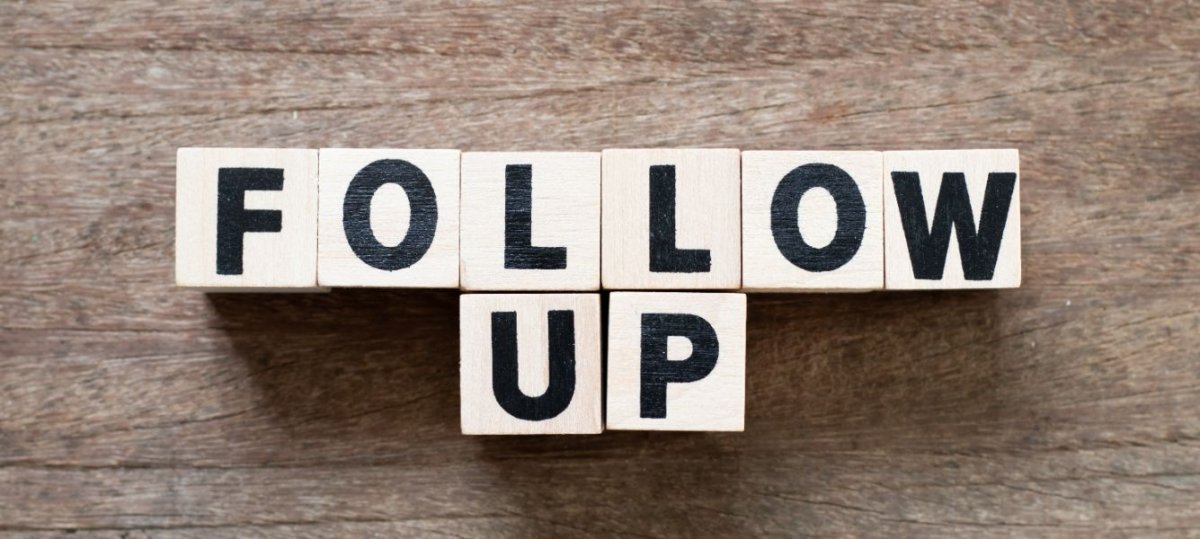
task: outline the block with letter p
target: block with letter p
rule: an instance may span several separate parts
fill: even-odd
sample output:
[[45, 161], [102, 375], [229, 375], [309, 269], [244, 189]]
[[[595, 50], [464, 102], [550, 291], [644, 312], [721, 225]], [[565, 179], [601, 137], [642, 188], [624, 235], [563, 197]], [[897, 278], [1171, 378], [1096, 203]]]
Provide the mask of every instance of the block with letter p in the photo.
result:
[[1021, 284], [1021, 248], [1018, 150], [952, 150], [884, 152], [884, 172], [886, 289], [1016, 288]]
[[177, 152], [176, 211], [176, 285], [214, 291], [317, 291], [317, 151], [305, 149], [181, 148]]
[[618, 292], [610, 294], [608, 335], [607, 428], [617, 430], [742, 431], [744, 425], [746, 298], [744, 294], [716, 293]]

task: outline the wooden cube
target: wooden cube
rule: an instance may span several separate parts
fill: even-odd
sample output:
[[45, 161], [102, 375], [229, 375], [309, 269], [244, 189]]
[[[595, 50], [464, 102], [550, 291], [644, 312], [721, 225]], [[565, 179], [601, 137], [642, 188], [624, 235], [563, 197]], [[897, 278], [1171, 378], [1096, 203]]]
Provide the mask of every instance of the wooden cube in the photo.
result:
[[882, 153], [870, 151], [742, 151], [743, 259], [743, 289], [750, 291], [790, 292], [839, 291], [861, 291], [883, 289], [884, 279]]
[[461, 282], [463, 290], [598, 290], [600, 277], [600, 152], [465, 152], [462, 158], [462, 191], [460, 249]]
[[602, 431], [602, 407], [600, 299], [598, 294], [468, 294], [462, 296], [460, 304], [461, 402], [462, 430], [464, 434], [596, 434]]
[[744, 422], [745, 371], [746, 295], [734, 293], [617, 292], [610, 295], [609, 302], [607, 397], [607, 428], [620, 430], [742, 431]]
[[738, 149], [607, 149], [602, 152], [602, 283], [606, 289], [737, 289], [741, 282], [740, 173]]
[[320, 194], [319, 281], [323, 287], [379, 287], [458, 288], [459, 226], [459, 149], [320, 149]]
[[177, 152], [176, 208], [176, 285], [214, 291], [317, 291], [317, 151], [304, 149], [181, 148]]
[[1016, 149], [1002, 150], [960, 150], [884, 152], [884, 173], [886, 289], [936, 289], [1015, 288], [1021, 284], [1021, 254], [1019, 176], [1019, 155]]

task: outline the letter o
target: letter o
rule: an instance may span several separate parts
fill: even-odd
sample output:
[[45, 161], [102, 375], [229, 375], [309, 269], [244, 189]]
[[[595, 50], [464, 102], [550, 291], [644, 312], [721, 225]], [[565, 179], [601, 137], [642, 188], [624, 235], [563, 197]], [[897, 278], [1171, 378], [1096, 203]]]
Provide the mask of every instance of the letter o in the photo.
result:
[[[776, 244], [780, 251], [791, 263], [804, 270], [815, 272], [832, 271], [844, 265], [854, 257], [862, 244], [866, 223], [866, 209], [862, 195], [855, 181], [841, 168], [830, 164], [812, 163], [796, 167], [781, 180], [774, 193], [771, 208], [771, 229]], [[826, 189], [835, 201], [837, 217], [837, 226], [833, 241], [821, 248], [816, 248], [805, 242], [800, 231], [797, 213], [801, 198], [808, 190], [819, 187]]]
[[[431, 246], [436, 230], [438, 215], [436, 196], [429, 178], [417, 167], [407, 161], [396, 159], [385, 159], [372, 162], [359, 171], [348, 185], [343, 205], [343, 228], [349, 245], [358, 258], [367, 264], [380, 270], [393, 271], [411, 266], [421, 259]], [[397, 246], [389, 247], [379, 242], [371, 229], [371, 200], [380, 187], [388, 183], [395, 183], [405, 190], [410, 206], [410, 223], [404, 239]]]

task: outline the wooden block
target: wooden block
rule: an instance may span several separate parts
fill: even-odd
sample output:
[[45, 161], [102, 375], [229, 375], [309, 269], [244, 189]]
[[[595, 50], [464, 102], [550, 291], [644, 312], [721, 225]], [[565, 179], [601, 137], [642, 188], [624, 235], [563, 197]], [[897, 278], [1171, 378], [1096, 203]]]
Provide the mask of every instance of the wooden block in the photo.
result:
[[747, 151], [741, 153], [743, 206], [743, 289], [751, 291], [797, 292], [828, 291], [861, 291], [882, 289], [884, 283], [882, 153], [870, 151]]
[[602, 431], [602, 408], [600, 299], [598, 294], [468, 294], [460, 297], [461, 404], [462, 430], [464, 434], [596, 434]]
[[610, 294], [609, 303], [607, 402], [607, 428], [620, 430], [742, 431], [744, 422], [745, 368], [746, 295], [734, 293], [618, 293]]
[[461, 282], [464, 290], [598, 290], [600, 277], [600, 153], [540, 152], [465, 152], [462, 159], [461, 248]]
[[740, 176], [739, 153], [737, 149], [607, 149], [602, 152], [603, 213], [602, 224], [602, 282], [606, 289], [737, 289], [741, 282]]
[[886, 289], [1016, 288], [1021, 284], [1019, 157], [1017, 149], [884, 152], [884, 170]]
[[320, 154], [320, 199], [319, 280], [322, 286], [352, 287], [456, 288], [458, 284], [459, 188], [460, 150], [396, 149], [321, 149]]
[[317, 151], [304, 149], [188, 148], [180, 148], [177, 153], [176, 209], [176, 285], [214, 291], [317, 291]]

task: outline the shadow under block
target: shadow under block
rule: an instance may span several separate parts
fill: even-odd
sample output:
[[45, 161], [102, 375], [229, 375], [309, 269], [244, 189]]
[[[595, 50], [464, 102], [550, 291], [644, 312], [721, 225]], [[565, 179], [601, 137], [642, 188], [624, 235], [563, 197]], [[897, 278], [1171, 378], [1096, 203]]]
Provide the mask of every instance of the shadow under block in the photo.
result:
[[462, 155], [461, 180], [462, 188], [460, 250], [461, 285], [464, 290], [598, 290], [600, 277], [600, 152], [467, 152]]
[[884, 250], [882, 174], [882, 153], [870, 151], [746, 151], [741, 154], [742, 176], [743, 235], [742, 287], [748, 291], [798, 292], [879, 290], [884, 286]]
[[610, 149], [602, 152], [602, 282], [605, 289], [736, 289], [741, 285], [740, 169], [738, 149]]
[[322, 287], [377, 287], [458, 288], [460, 150], [398, 149], [320, 149], [320, 220], [318, 276]]
[[620, 430], [742, 431], [744, 426], [745, 376], [746, 295], [737, 293], [616, 292], [610, 294], [607, 361], [607, 429]]
[[1019, 155], [1016, 149], [998, 150], [952, 150], [884, 152], [884, 175], [886, 289], [927, 289], [1017, 288], [1021, 282], [1021, 250], [1019, 176]]
[[462, 433], [467, 434], [596, 434], [602, 432], [601, 323], [599, 294], [464, 294], [460, 300], [460, 384]]
[[317, 186], [318, 152], [306, 149], [180, 148], [177, 153], [176, 204], [176, 285], [221, 292], [317, 291]]

